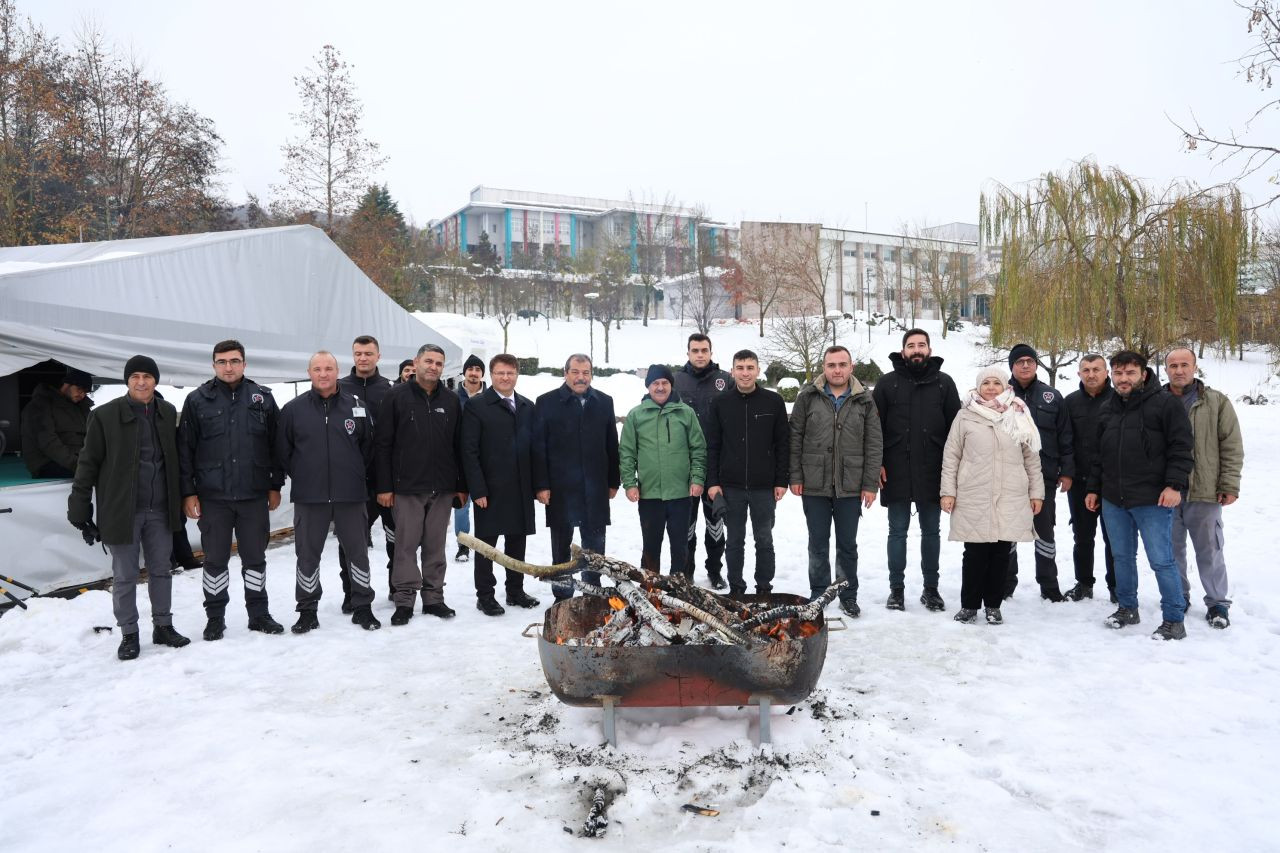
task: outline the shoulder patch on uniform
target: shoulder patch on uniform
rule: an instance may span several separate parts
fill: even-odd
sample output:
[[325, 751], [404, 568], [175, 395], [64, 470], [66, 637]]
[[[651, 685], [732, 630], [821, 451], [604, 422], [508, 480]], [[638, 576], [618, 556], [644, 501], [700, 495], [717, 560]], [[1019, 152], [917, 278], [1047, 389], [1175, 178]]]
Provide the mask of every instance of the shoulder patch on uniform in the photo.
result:
[[348, 434], [350, 435], [354, 433], [356, 425], [354, 419], [349, 418], [344, 421], [344, 426]]
[[1055, 394], [1051, 391], [1046, 391], [1042, 393], [1043, 400], [1047, 403], [1053, 402]]
[[723, 391], [726, 386], [726, 381], [722, 378], [716, 378], [715, 383], [714, 381], [715, 386], [718, 391]]

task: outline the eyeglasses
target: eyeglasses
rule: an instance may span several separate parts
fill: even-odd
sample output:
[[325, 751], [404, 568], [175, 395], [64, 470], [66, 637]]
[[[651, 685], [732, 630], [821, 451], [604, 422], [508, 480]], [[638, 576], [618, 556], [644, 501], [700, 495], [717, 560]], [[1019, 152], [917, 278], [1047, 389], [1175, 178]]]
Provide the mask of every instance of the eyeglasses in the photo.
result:
[[214, 365], [217, 367], [239, 366], [245, 363], [241, 358], [234, 358], [232, 359], [218, 359], [214, 360]]
[[1037, 362], [1033, 359], [1029, 357], [1024, 357], [1019, 359], [1014, 362], [1014, 366], [1024, 366], [1035, 365]]

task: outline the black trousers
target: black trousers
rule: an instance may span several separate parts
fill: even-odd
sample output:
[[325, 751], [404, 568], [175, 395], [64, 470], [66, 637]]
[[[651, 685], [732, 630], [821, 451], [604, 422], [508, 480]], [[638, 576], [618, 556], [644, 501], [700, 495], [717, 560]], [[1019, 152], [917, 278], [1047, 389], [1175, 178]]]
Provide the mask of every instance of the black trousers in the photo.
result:
[[[1058, 487], [1056, 479], [1045, 481], [1045, 498], [1040, 512], [1033, 517], [1033, 525], [1038, 539], [1031, 543], [1034, 551], [1036, 581], [1041, 586], [1058, 586], [1058, 575], [1056, 561], [1056, 549], [1054, 529], [1056, 521], [1056, 495]], [[1017, 543], [1011, 543], [1008, 552], [1005, 591], [1006, 597], [1010, 597], [1018, 584], [1018, 566]]]
[[[385, 535], [385, 545], [387, 554], [388, 590], [393, 589], [392, 580], [395, 549], [395, 524], [391, 508], [381, 506], [374, 497], [366, 503], [367, 526], [365, 539], [367, 551], [371, 544], [371, 530], [376, 520], [381, 517]], [[340, 543], [338, 555], [344, 604], [350, 603], [351, 594], [350, 573], [350, 562], [345, 549]]]
[[1084, 502], [1088, 488], [1082, 483], [1078, 486], [1074, 484], [1067, 494], [1074, 540], [1073, 557], [1076, 582], [1090, 587], [1094, 585], [1095, 541], [1097, 530], [1101, 525], [1105, 556], [1105, 579], [1108, 590], [1115, 590], [1115, 575], [1114, 560], [1110, 540], [1099, 512], [1089, 511]]
[[720, 576], [722, 569], [722, 560], [725, 548], [725, 529], [723, 520], [714, 519], [712, 504], [705, 494], [701, 498], [689, 499], [687, 542], [685, 552], [688, 568], [686, 572], [692, 579], [696, 562], [697, 540], [697, 523], [700, 504], [705, 523], [704, 542], [706, 550], [705, 568], [709, 576]]
[[204, 500], [200, 502], [201, 516], [198, 522], [204, 554], [203, 578], [204, 606], [209, 617], [223, 617], [229, 600], [229, 564], [233, 532], [235, 537], [241, 568], [246, 609], [251, 618], [268, 614], [268, 596], [265, 588], [266, 552], [269, 536], [269, 514], [266, 495], [257, 498], [235, 501]]
[[[473, 573], [477, 599], [495, 598], [496, 582], [492, 561], [476, 551], [473, 563]], [[508, 534], [503, 536], [504, 542], [503, 553], [515, 559], [523, 561], [526, 553], [526, 534], [515, 535]], [[505, 569], [505, 590], [508, 595], [523, 590], [523, 574], [509, 569]], [[476, 538], [495, 548], [499, 535], [477, 535]]]
[[772, 535], [774, 525], [776, 504], [772, 488], [748, 489], [725, 487], [724, 493], [728, 509], [725, 516], [726, 536], [725, 558], [730, 592], [742, 594], [747, 590], [744, 575], [746, 526], [748, 515], [751, 521], [755, 559], [754, 576], [756, 592], [763, 594], [771, 591], [775, 572], [775, 554]]
[[965, 542], [963, 551], [962, 566], [961, 608], [976, 610], [981, 607], [999, 608], [1004, 597], [1006, 573], [1009, 563], [1009, 555], [1012, 543], [1004, 541], [986, 543]]
[[683, 573], [692, 579], [694, 572], [692, 562], [687, 558], [688, 548], [684, 535], [692, 507], [695, 512], [698, 505], [696, 499], [681, 498], [672, 500], [642, 499], [637, 503], [642, 533], [642, 567], [660, 573], [661, 549], [664, 535], [670, 540], [670, 574]]
[[352, 585], [350, 599], [353, 608], [371, 604], [374, 597], [369, 582], [368, 556], [363, 537], [367, 530], [366, 505], [360, 502], [342, 502], [326, 504], [295, 503], [295, 550], [297, 561], [295, 584], [296, 609], [300, 612], [316, 611], [322, 594], [319, 571], [319, 565], [325, 542], [332, 527], [340, 544], [344, 544], [353, 555], [351, 569]]

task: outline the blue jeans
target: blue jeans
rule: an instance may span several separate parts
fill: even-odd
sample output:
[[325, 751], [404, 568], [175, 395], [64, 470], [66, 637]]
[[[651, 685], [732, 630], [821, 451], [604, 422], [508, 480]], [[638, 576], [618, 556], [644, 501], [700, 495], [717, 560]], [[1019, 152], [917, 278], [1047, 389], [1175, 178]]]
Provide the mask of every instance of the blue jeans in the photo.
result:
[[470, 499], [459, 508], [454, 510], [454, 529], [455, 535], [459, 533], [471, 533], [470, 513], [469, 515], [471, 503]]
[[1102, 519], [1111, 540], [1115, 569], [1117, 601], [1122, 608], [1137, 609], [1138, 572], [1136, 560], [1139, 534], [1142, 540], [1148, 562], [1155, 574], [1161, 597], [1162, 619], [1169, 622], [1183, 622], [1186, 606], [1179, 571], [1173, 555], [1172, 538], [1173, 510], [1155, 505], [1124, 508], [1103, 499], [1102, 504]]
[[848, 587], [839, 595], [842, 600], [856, 600], [858, 588], [856, 535], [861, 512], [860, 497], [833, 498], [804, 494], [801, 499], [808, 529], [809, 579], [812, 597], [818, 596], [831, 584], [830, 541], [833, 521], [837, 546], [836, 581], [848, 581]]
[[[897, 501], [887, 504], [889, 529], [887, 551], [890, 585], [891, 589], [902, 589], [905, 585], [905, 572], [907, 557], [906, 539], [911, 517], [912, 501]], [[924, 587], [937, 588], [939, 581], [940, 525], [941, 510], [940, 503], [936, 502], [915, 502], [921, 536], [921, 567]]]

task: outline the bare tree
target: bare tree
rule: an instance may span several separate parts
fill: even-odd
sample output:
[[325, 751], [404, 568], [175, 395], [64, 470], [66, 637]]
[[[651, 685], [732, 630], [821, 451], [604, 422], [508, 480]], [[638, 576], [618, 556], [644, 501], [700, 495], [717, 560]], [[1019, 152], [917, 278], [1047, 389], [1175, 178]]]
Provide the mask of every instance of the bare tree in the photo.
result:
[[322, 214], [324, 228], [333, 230], [336, 215], [349, 212], [372, 181], [375, 172], [387, 159], [380, 156], [378, 144], [366, 139], [360, 126], [364, 109], [350, 76], [350, 68], [333, 45], [324, 45], [310, 72], [294, 77], [302, 108], [291, 116], [300, 129], [300, 136], [288, 140], [282, 148], [285, 159], [283, 170], [285, 182], [272, 188], [281, 198], [279, 204], [291, 211], [316, 211]]
[[681, 278], [682, 312], [693, 321], [700, 333], [707, 334], [712, 321], [731, 300], [732, 294], [725, 281], [728, 261], [736, 252], [736, 247], [731, 245], [726, 233], [717, 234], [714, 240], [707, 225], [708, 219], [699, 205], [693, 209], [689, 218], [695, 242], [690, 258], [693, 267]]
[[[948, 332], [960, 318], [962, 304], [968, 288], [970, 269], [970, 256], [949, 243], [928, 237], [922, 226], [904, 228], [903, 253], [900, 263], [907, 271], [913, 283], [911, 291], [913, 303], [926, 294], [936, 306], [942, 325], [942, 338], [946, 338]], [[915, 324], [914, 310], [911, 325]]]
[[794, 232], [760, 227], [763, 223], [743, 222], [741, 230], [739, 256], [730, 289], [735, 299], [741, 304], [753, 305], [758, 315], [760, 337], [765, 337], [765, 319], [777, 304], [787, 305], [789, 295], [796, 289], [790, 259], [792, 248], [789, 244]]
[[803, 372], [807, 383], [821, 371], [823, 353], [830, 340], [827, 334], [827, 324], [822, 317], [799, 315], [776, 318], [771, 326], [764, 355], [770, 362], [782, 364], [789, 371]]
[[680, 216], [680, 207], [669, 192], [659, 202], [649, 198], [638, 203], [633, 195], [628, 196], [634, 208], [635, 248], [635, 260], [633, 271], [642, 289], [642, 322], [647, 328], [651, 309], [656, 314], [656, 294], [659, 288], [682, 270], [681, 247], [687, 244], [688, 238], [680, 233], [683, 225], [687, 231], [688, 219]]

